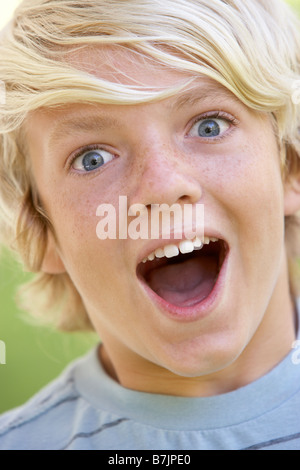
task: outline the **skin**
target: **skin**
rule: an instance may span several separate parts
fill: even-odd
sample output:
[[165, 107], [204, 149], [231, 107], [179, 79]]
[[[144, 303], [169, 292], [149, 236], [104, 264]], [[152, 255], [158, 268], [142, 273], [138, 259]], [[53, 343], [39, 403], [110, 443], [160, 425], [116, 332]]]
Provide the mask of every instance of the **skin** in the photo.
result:
[[[267, 373], [287, 355], [295, 338], [295, 319], [294, 306], [290, 295], [284, 239], [284, 216], [300, 208], [299, 194], [295, 187], [284, 188], [281, 177], [278, 146], [269, 116], [253, 112], [220, 86], [200, 76], [189, 89], [190, 101], [179, 108], [175, 106], [179, 95], [154, 103], [127, 106], [74, 104], [54, 110], [44, 109], [33, 112], [26, 122], [27, 143], [34, 176], [42, 202], [53, 224], [56, 242], [50, 234], [42, 270], [52, 273], [68, 272], [84, 302], [91, 320], [103, 343], [99, 351], [99, 358], [110, 375], [125, 387], [148, 392], [184, 396], [206, 396], [224, 393], [245, 385]], [[153, 240], [99, 240], [96, 236], [96, 210], [99, 204], [110, 203], [117, 208], [119, 195], [127, 195], [128, 204], [205, 204], [205, 226], [214, 230], [228, 243], [230, 250], [224, 281], [219, 297], [209, 314], [191, 321], [180, 321], [163, 313], [161, 309], [146, 293], [136, 276], [136, 267], [145, 255], [153, 251]], [[101, 51], [86, 55], [83, 68], [101, 78], [130, 84], [138, 82], [150, 87], [175, 85], [189, 78], [178, 72], [160, 69], [144, 61], [133, 65], [129, 55], [111, 56], [118, 63], [119, 71], [101, 60]], [[97, 170], [87, 173], [66, 165], [77, 150], [91, 144], [98, 144], [113, 155], [113, 159]], [[210, 112], [221, 112], [225, 125], [222, 138], [205, 139], [195, 134], [195, 120]], [[70, 117], [78, 123], [89, 122], [89, 116], [101, 120], [95, 129], [61, 130], [63, 120]]]

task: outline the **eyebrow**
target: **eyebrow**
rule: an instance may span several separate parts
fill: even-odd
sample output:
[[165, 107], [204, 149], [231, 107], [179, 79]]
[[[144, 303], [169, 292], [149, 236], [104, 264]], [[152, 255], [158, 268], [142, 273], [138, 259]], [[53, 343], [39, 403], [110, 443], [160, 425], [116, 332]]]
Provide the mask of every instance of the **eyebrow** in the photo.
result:
[[172, 106], [176, 110], [187, 106], [191, 106], [200, 102], [204, 103], [218, 97], [218, 99], [223, 98], [230, 98], [238, 102], [238, 98], [232, 93], [221, 85], [208, 83], [208, 84], [200, 88], [195, 88], [188, 91], [180, 94]]
[[[58, 120], [54, 125], [50, 133], [48, 142], [50, 146], [54, 144], [55, 141], [59, 141], [63, 139], [67, 136], [72, 136], [76, 133], [95, 132], [95, 133], [108, 128], [113, 129], [119, 127], [119, 121], [116, 119], [106, 114], [78, 112], [74, 116], [74, 111], [71, 115]], [[185, 92], [178, 95], [170, 106], [173, 111], [176, 111], [185, 107], [192, 106], [200, 102], [203, 103], [210, 101], [218, 97], [218, 103], [220, 98], [230, 98], [238, 102], [239, 102], [238, 98], [225, 88], [220, 85], [212, 84], [208, 84], [201, 87], [193, 88]]]
[[72, 116], [61, 119], [56, 122], [51, 131], [49, 138], [49, 145], [52, 145], [56, 140], [61, 140], [67, 136], [72, 136], [76, 133], [79, 132], [83, 133], [88, 132], [98, 132], [108, 127], [113, 128], [118, 126], [117, 120], [110, 117], [97, 114], [80, 114], [76, 113], [76, 116]]

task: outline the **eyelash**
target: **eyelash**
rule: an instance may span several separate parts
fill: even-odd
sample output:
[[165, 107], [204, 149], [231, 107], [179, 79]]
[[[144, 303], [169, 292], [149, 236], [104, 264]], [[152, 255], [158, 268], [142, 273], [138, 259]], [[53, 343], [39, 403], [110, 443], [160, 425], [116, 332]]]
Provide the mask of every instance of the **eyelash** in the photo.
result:
[[[204, 114], [199, 117], [195, 118], [190, 127], [190, 131], [197, 123], [199, 123], [208, 119], [221, 119], [227, 122], [232, 126], [234, 127], [238, 126], [239, 122], [236, 118], [229, 114], [225, 112], [221, 111], [212, 111]], [[220, 141], [227, 137], [229, 132], [233, 129], [229, 129], [229, 130], [225, 132], [221, 135], [213, 138], [209, 138], [205, 139], [204, 137], [196, 137], [207, 142], [214, 143], [212, 142]]]
[[[84, 146], [79, 149], [69, 157], [66, 164], [66, 168], [68, 171], [72, 169], [72, 166], [78, 157], [85, 155], [84, 154], [94, 150], [100, 150], [107, 151], [103, 147], [103, 145], [97, 144], [92, 144], [90, 145]], [[74, 170], [74, 171], [75, 174], [80, 176], [82, 174]], [[93, 173], [98, 170], [95, 169], [94, 172], [90, 172]]]

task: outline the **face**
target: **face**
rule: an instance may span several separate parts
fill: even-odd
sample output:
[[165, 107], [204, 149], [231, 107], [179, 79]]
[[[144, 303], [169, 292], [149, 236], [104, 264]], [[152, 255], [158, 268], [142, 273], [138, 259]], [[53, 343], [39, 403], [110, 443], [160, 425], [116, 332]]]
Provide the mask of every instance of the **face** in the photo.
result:
[[[83, 300], [94, 327], [103, 341], [102, 356], [107, 367], [113, 368], [121, 383], [131, 388], [167, 393], [170, 386], [173, 394], [194, 394], [188, 387], [198, 387], [206, 382], [215, 383], [230, 372], [232, 377], [258, 376], [262, 362], [269, 365], [283, 356], [293, 340], [291, 306], [284, 248], [284, 196], [277, 145], [270, 118], [252, 111], [221, 86], [201, 76], [193, 84], [172, 97], [157, 102], [135, 105], [70, 105], [53, 110], [37, 110], [27, 121], [27, 140], [34, 174], [42, 202], [53, 224], [57, 242], [55, 249]], [[119, 196], [126, 196], [128, 207], [140, 203], [150, 212], [152, 204], [204, 205], [204, 233], [211, 241], [200, 250], [178, 256], [144, 261], [158, 249], [180, 244], [173, 240], [131, 239], [99, 239], [96, 232], [98, 222], [97, 207], [101, 204], [110, 204], [119, 212]], [[177, 85], [190, 78], [180, 73], [160, 69], [144, 62], [132, 64], [128, 56], [117, 57], [119, 72], [104, 64], [99, 51], [97, 57], [87, 56], [85, 63], [97, 77], [130, 84], [138, 82], [148, 87]]]

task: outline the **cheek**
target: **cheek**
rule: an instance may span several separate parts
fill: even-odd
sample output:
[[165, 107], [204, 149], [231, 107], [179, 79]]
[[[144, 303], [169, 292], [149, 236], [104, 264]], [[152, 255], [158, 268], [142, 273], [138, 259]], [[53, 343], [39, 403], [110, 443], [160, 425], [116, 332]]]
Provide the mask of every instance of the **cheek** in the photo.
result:
[[231, 233], [237, 248], [236, 258], [243, 262], [239, 263], [240, 279], [245, 279], [245, 283], [250, 288], [253, 284], [258, 297], [260, 292], [272, 287], [281, 265], [284, 246], [284, 196], [278, 151], [275, 141], [264, 145], [259, 143], [241, 146], [241, 151], [235, 154], [235, 161], [223, 182], [223, 187], [218, 195], [220, 203], [231, 225]]
[[[118, 284], [119, 276], [115, 275], [124, 269], [121, 261], [124, 256], [124, 244], [115, 239], [100, 240], [97, 235], [97, 226], [100, 219], [97, 215], [97, 207], [108, 202], [101, 201], [100, 196], [91, 190], [89, 196], [77, 193], [76, 198], [72, 198], [67, 194], [62, 195], [62, 201], [51, 205], [50, 212], [57, 238], [61, 257], [68, 273], [83, 299], [98, 299], [98, 303], [104, 306], [106, 301], [103, 296], [108, 294], [111, 290], [111, 286]], [[106, 200], [114, 207], [118, 207], [113, 199], [108, 196]]]
[[59, 191], [56, 198], [44, 196], [47, 202], [46, 209], [55, 231], [59, 247], [59, 251], [65, 264], [67, 270], [71, 269], [72, 265], [77, 262], [79, 266], [83, 263], [85, 254], [90, 250], [97, 250], [97, 239], [96, 230], [97, 222], [96, 211], [98, 204], [98, 200], [97, 196], [91, 196], [91, 191], [88, 196], [81, 193], [76, 192], [76, 196], [72, 191]]
[[238, 217], [239, 224], [244, 220], [251, 219], [263, 230], [270, 223], [280, 223], [284, 220], [283, 215], [284, 211], [283, 207], [283, 186], [281, 176], [279, 154], [274, 137], [269, 140], [259, 136], [256, 143], [249, 142], [237, 147], [230, 155], [225, 157], [222, 174], [219, 172], [218, 180], [217, 195], [220, 205], [226, 206], [226, 208]]

